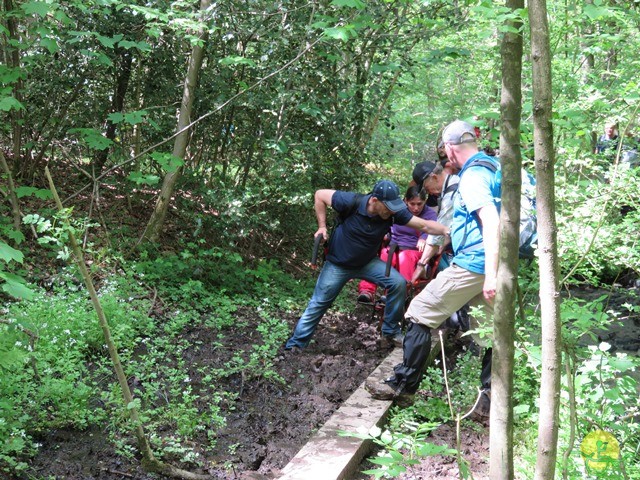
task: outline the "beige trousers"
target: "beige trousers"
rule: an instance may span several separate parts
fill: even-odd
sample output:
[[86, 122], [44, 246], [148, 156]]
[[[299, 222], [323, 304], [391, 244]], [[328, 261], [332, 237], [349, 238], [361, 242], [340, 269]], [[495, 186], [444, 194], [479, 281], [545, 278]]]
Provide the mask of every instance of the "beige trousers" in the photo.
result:
[[[482, 290], [485, 276], [481, 274], [476, 274], [454, 264], [438, 274], [411, 302], [405, 314], [405, 318], [411, 322], [421, 324], [433, 329], [437, 328], [455, 312], [468, 303], [471, 308], [470, 315], [470, 330], [492, 326], [493, 307], [484, 298]], [[476, 333], [471, 335], [479, 346], [486, 347], [490, 346], [490, 335]], [[481, 308], [478, 312], [474, 307]], [[471, 314], [475, 311], [477, 315]]]

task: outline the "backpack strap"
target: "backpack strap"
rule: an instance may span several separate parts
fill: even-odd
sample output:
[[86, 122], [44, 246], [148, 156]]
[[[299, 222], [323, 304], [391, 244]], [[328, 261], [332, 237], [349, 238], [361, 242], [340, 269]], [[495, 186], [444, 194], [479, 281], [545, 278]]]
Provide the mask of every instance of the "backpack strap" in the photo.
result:
[[[468, 232], [467, 228], [471, 214], [466, 208], [467, 207], [463, 205], [466, 211], [466, 215], [464, 231], [463, 237], [461, 243], [462, 248], [457, 252], [455, 252], [456, 254], [461, 253], [467, 253], [472, 251], [477, 250], [483, 247], [483, 243], [479, 243], [468, 247], [464, 247], [467, 240]], [[490, 170], [495, 175], [498, 169], [494, 162], [482, 159], [475, 159], [459, 173], [460, 181], [462, 181], [462, 173], [468, 169], [474, 166], [482, 166]], [[459, 184], [455, 186], [458, 187]]]
[[346, 211], [342, 212], [338, 212], [335, 221], [334, 228], [342, 223], [356, 212], [362, 199], [369, 194], [356, 193], [349, 207]]

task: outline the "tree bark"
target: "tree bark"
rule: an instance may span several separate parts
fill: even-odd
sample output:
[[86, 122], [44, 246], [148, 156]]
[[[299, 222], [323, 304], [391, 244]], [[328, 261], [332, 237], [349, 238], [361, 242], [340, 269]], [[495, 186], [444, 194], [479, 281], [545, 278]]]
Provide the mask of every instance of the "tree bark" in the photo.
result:
[[[190, 123], [198, 76], [200, 71], [204, 55], [204, 45], [208, 37], [208, 33], [206, 29], [201, 33], [202, 42], [194, 44], [185, 81], [177, 128], [178, 133], [174, 142], [173, 155], [184, 160], [189, 141], [190, 129], [186, 128]], [[156, 242], [160, 237], [170, 202], [177, 182], [181, 176], [183, 168], [181, 167], [174, 171], [166, 174], [154, 210], [143, 235], [148, 241]], [[200, 8], [203, 13], [209, 8], [212, 0], [201, 0]]]
[[534, 479], [539, 480], [554, 478], [557, 452], [559, 402], [560, 397], [561, 355], [561, 336], [559, 282], [559, 273], [557, 253], [557, 227], [555, 217], [554, 167], [555, 159], [551, 119], [552, 115], [552, 92], [551, 59], [546, 0], [530, 0], [529, 5], [533, 82], [534, 149], [537, 183], [538, 245], [539, 259], [542, 354], [542, 368], [539, 405], [540, 407], [536, 469]]
[[6, 194], [9, 200], [11, 206], [14, 229], [19, 232], [21, 229], [21, 218], [22, 218], [19, 205], [19, 201], [16, 192], [12, 173], [2, 151], [0, 149], [0, 167], [7, 177], [7, 190]]
[[[125, 100], [129, 85], [131, 75], [133, 56], [130, 50], [119, 48], [119, 67], [116, 72], [116, 78], [111, 107], [109, 113], [123, 112]], [[93, 172], [94, 176], [99, 176], [108, 158], [109, 148], [98, 151], [94, 159], [94, 165]], [[116, 136], [117, 125], [107, 118], [106, 125], [105, 137], [111, 141], [115, 140]]]
[[[6, 47], [6, 60], [9, 67], [18, 70], [21, 66], [19, 49], [20, 41], [18, 33], [17, 16], [12, 15], [15, 7], [12, 0], [4, 0], [4, 9], [7, 13], [8, 44], [12, 44]], [[13, 169], [14, 175], [22, 170], [23, 166], [21, 153], [22, 145], [22, 135], [23, 113], [21, 109], [13, 109], [9, 112], [12, 126], [12, 149]], [[13, 95], [15, 99], [22, 103], [22, 95], [24, 86], [22, 76], [16, 80], [13, 89]]]
[[[507, 26], [518, 29], [518, 33], [505, 32], [501, 44], [502, 71], [500, 148], [502, 172], [502, 196], [500, 218], [500, 245], [497, 292], [494, 314], [491, 393], [490, 466], [490, 478], [497, 480], [514, 479], [513, 446], [513, 378], [515, 323], [517, 288], [521, 179], [520, 120], [522, 108], [522, 95], [521, 88], [523, 41], [522, 36], [522, 22], [518, 20], [507, 20]], [[506, 7], [513, 11], [524, 8], [524, 0], [507, 0]]]
[[[588, 48], [592, 40], [588, 39], [593, 33], [593, 29], [591, 25], [585, 25], [582, 31], [582, 38], [580, 45], [584, 52], [580, 70], [581, 70], [583, 84], [589, 84], [589, 75], [593, 72], [595, 61], [593, 53], [587, 51]], [[585, 5], [593, 5], [593, 0], [585, 0]]]

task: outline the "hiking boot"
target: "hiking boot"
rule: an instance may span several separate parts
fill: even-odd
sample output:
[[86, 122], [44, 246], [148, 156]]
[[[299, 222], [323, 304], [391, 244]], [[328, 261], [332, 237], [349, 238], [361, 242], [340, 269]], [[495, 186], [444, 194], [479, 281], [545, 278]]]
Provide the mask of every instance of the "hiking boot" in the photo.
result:
[[386, 344], [390, 347], [397, 347], [402, 348], [404, 339], [404, 334], [403, 336], [401, 332], [395, 333], [397, 334], [386, 336], [388, 335], [383, 335], [383, 339]]
[[365, 383], [365, 388], [372, 398], [379, 400], [394, 401], [399, 407], [406, 407], [412, 405], [414, 401], [415, 394], [405, 393], [401, 389], [399, 393], [392, 385], [392, 384], [386, 381], [377, 381], [367, 380]]
[[473, 411], [470, 416], [473, 418], [480, 420], [490, 418], [491, 393], [491, 389], [486, 389], [481, 391], [479, 400]]
[[364, 292], [360, 292], [357, 298], [357, 302], [362, 304], [366, 304], [369, 305], [374, 303], [374, 295], [370, 292], [362, 291]]
[[290, 348], [289, 349], [285, 348], [285, 354], [290, 355], [288, 356], [294, 355], [298, 355], [302, 352], [302, 348], [301, 348], [297, 346], [294, 346]]

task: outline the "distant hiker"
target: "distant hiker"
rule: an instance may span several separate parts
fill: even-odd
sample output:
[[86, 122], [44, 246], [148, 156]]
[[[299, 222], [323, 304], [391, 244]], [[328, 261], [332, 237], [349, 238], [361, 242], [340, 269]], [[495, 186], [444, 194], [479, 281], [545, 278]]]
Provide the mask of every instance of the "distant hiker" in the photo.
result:
[[[451, 239], [455, 256], [451, 266], [438, 274], [412, 301], [405, 315], [409, 323], [403, 344], [403, 362], [394, 368], [394, 374], [382, 383], [367, 382], [366, 386], [372, 397], [380, 399], [395, 399], [405, 402], [411, 401], [420, 384], [431, 348], [431, 329], [437, 328], [448, 318], [467, 303], [482, 308], [486, 320], [471, 318], [471, 327], [476, 328], [480, 320], [487, 326], [493, 312], [493, 301], [496, 294], [498, 257], [499, 214], [492, 188], [496, 173], [482, 165], [474, 164], [475, 161], [496, 162], [496, 160], [479, 151], [473, 126], [457, 119], [446, 127], [442, 136], [447, 154], [453, 165], [461, 169], [459, 173], [459, 186], [454, 197], [454, 213], [451, 231]], [[477, 410], [484, 414], [488, 414], [490, 402], [491, 349], [487, 349], [482, 362], [481, 380], [483, 391]], [[486, 339], [474, 334], [474, 339], [480, 346], [488, 346]]]
[[[409, 226], [394, 223], [391, 228], [390, 242], [398, 245], [397, 252], [392, 259], [392, 266], [396, 268], [406, 281], [410, 282], [426, 244], [428, 234]], [[403, 200], [411, 214], [425, 220], [435, 221], [437, 216], [433, 209], [426, 206], [426, 196], [421, 193], [421, 187], [417, 185], [408, 187]], [[363, 279], [358, 286], [358, 303], [373, 303], [375, 298], [376, 284]], [[389, 247], [384, 247], [380, 253], [380, 259], [385, 263], [388, 258]]]
[[598, 138], [594, 153], [599, 154], [606, 153], [608, 157], [615, 157], [618, 146], [619, 135], [617, 122], [613, 121], [606, 122], [604, 133]]
[[[437, 222], [451, 228], [453, 216], [453, 196], [460, 178], [455, 174], [459, 171], [447, 158], [447, 162], [436, 163], [429, 161], [418, 163], [413, 170], [413, 178], [415, 182], [430, 194], [438, 197]], [[438, 271], [442, 271], [450, 265], [453, 254], [448, 238], [445, 246], [445, 237], [437, 235], [428, 235], [425, 246], [413, 277], [413, 281], [424, 275], [424, 271], [431, 258], [441, 253], [443, 253], [438, 266]]]
[[[395, 270], [391, 270], [390, 276], [385, 276], [386, 264], [377, 257], [382, 240], [392, 224], [405, 225], [424, 232], [444, 235], [449, 233], [449, 229], [433, 221], [426, 220], [412, 215], [399, 195], [399, 188], [391, 180], [380, 180], [375, 185], [371, 193], [366, 195], [326, 189], [316, 191], [314, 205], [319, 228], [314, 236], [322, 235], [325, 240], [329, 239], [328, 253], [310, 302], [297, 324], [291, 338], [286, 342], [285, 350], [306, 347], [322, 317], [347, 282], [353, 278], [369, 280], [387, 290], [387, 298], [381, 334], [391, 343], [401, 343], [402, 337], [400, 329], [406, 292], [406, 280]], [[327, 228], [327, 206], [346, 216], [336, 227], [329, 238]]]
[[449, 161], [445, 151], [444, 142], [443, 143], [441, 139], [437, 146], [436, 151], [438, 158], [440, 164], [444, 167]]

